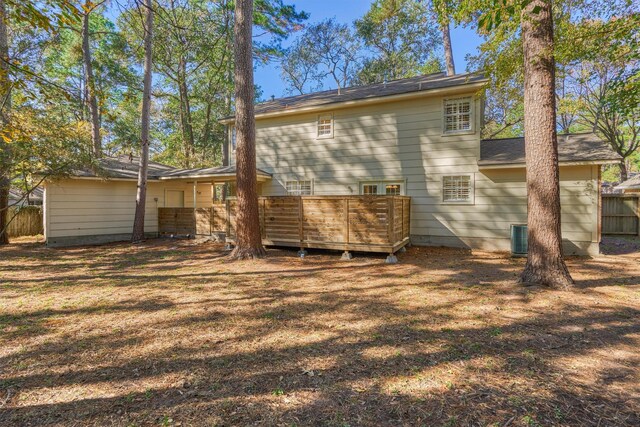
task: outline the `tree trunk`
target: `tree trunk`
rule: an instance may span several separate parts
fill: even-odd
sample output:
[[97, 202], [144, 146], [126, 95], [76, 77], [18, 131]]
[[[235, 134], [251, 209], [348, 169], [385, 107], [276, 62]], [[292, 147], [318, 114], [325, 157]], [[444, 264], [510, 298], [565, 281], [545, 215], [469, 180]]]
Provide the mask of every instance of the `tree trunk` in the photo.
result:
[[625, 157], [620, 163], [619, 168], [620, 182], [625, 182], [628, 178], [628, 169], [626, 163], [627, 159]]
[[144, 240], [144, 228], [146, 201], [146, 190], [148, 166], [149, 150], [150, 117], [151, 99], [152, 71], [152, 49], [153, 19], [152, 0], [143, 0], [143, 4], [145, 15], [144, 50], [145, 48], [143, 93], [141, 121], [141, 152], [139, 162], [138, 180], [136, 200], [136, 206], [132, 238], [132, 242], [139, 242]]
[[234, 43], [235, 47], [235, 71], [234, 75], [236, 108], [236, 158], [237, 204], [236, 245], [229, 257], [233, 259], [246, 259], [261, 258], [267, 255], [262, 245], [261, 238], [257, 192], [256, 158], [255, 145], [254, 88], [252, 50], [252, 22], [253, 0], [237, 0], [235, 7]]
[[188, 88], [186, 82], [186, 63], [182, 58], [179, 65], [178, 84], [180, 99], [181, 118], [183, 137], [184, 152], [186, 161], [185, 165], [187, 168], [192, 167], [192, 160], [195, 155], [193, 127], [192, 126], [192, 120], [190, 108], [190, 104], [188, 92]]
[[86, 8], [83, 15], [82, 28], [82, 52], [85, 80], [86, 99], [91, 121], [91, 134], [93, 150], [96, 157], [102, 157], [102, 144], [100, 132], [100, 118], [97, 99], [95, 80], [93, 72], [91, 56], [89, 35], [90, 37], [89, 18], [91, 12], [89, 3], [85, 3]]
[[445, 59], [447, 70], [447, 75], [451, 76], [455, 75], [455, 68], [453, 56], [451, 40], [449, 22], [443, 24], [441, 29], [442, 31]]
[[[1, 127], [0, 132], [4, 132], [10, 122], [11, 106], [11, 83], [8, 63], [9, 59], [7, 23], [8, 19], [6, 12], [5, 0], [0, 0], [0, 123]], [[5, 142], [4, 138], [0, 138], [0, 245], [8, 244], [9, 240], [7, 231], [8, 223], [8, 213], [9, 191], [11, 183], [10, 175], [11, 167], [11, 154], [9, 144]]]
[[[519, 282], [526, 284], [537, 284], [566, 289], [572, 285], [573, 281], [564, 262], [562, 250], [559, 174], [556, 125], [555, 84], [555, 62], [553, 54], [553, 25], [551, 7], [551, 0], [533, 0], [522, 12], [522, 27], [524, 58], [524, 124], [526, 163], [526, 174], [528, 201], [528, 258]], [[538, 13], [534, 13], [533, 9], [539, 9]]]

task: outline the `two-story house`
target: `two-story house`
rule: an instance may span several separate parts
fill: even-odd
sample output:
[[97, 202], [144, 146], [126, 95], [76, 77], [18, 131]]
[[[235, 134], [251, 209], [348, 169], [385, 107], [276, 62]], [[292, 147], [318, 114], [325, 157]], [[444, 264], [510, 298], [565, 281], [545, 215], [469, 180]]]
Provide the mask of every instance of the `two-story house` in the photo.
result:
[[[487, 79], [475, 74], [449, 76], [439, 73], [371, 85], [347, 88], [273, 100], [256, 105], [256, 142], [259, 191], [261, 195], [411, 195], [410, 237], [413, 245], [437, 245], [499, 250], [510, 250], [511, 225], [527, 223], [527, 202], [523, 138], [482, 140], [483, 92]], [[47, 183], [45, 198], [45, 226], [48, 244], [96, 242], [128, 238], [132, 226], [135, 191], [135, 163], [112, 159], [101, 176], [86, 171], [68, 179]], [[600, 204], [599, 185], [601, 165], [619, 162], [619, 156], [593, 134], [559, 135], [559, 153], [563, 236], [566, 254], [596, 254], [600, 239]], [[147, 232], [157, 232], [157, 208], [177, 206], [205, 207], [211, 205], [216, 184], [234, 181], [235, 143], [234, 117], [227, 117], [221, 121], [228, 126], [230, 166], [210, 169], [179, 170], [152, 163], [149, 182]], [[99, 209], [90, 204], [95, 201], [100, 204]]]
[[[458, 246], [494, 250], [510, 250], [510, 225], [527, 223], [527, 194], [525, 182], [524, 138], [481, 140], [481, 128], [483, 121], [483, 89], [488, 81], [478, 74], [454, 75], [433, 74], [379, 84], [328, 91], [273, 100], [256, 106], [257, 148], [257, 167], [273, 176], [261, 185], [260, 195], [402, 194], [412, 197], [411, 242], [416, 245]], [[599, 233], [599, 171], [602, 164], [619, 162], [619, 156], [593, 134], [559, 135], [559, 150], [563, 238], [567, 254], [593, 254], [598, 252]], [[222, 121], [230, 126], [231, 154], [234, 150], [233, 116]]]

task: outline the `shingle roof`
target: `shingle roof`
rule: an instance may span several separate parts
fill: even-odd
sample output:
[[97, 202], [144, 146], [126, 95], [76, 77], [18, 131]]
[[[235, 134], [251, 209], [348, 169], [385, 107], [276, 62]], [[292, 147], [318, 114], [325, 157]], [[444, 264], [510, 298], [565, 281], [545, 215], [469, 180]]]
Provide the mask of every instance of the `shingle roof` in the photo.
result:
[[[96, 171], [89, 169], [84, 169], [75, 171], [70, 175], [78, 177], [100, 177], [116, 179], [137, 179], [139, 159], [138, 157], [124, 156], [117, 157], [105, 157], [98, 160], [98, 167]], [[224, 166], [209, 168], [187, 169], [181, 169], [155, 162], [150, 161], [148, 168], [148, 180], [164, 180], [197, 177], [205, 177], [226, 176], [235, 174], [235, 166]], [[258, 169], [258, 175], [270, 177], [270, 174]]]
[[623, 182], [615, 187], [616, 190], [640, 190], [640, 173], [638, 174], [637, 174], [631, 178]]
[[[259, 115], [273, 112], [290, 111], [308, 107], [316, 107], [336, 103], [368, 99], [452, 87], [484, 82], [488, 80], [481, 74], [474, 73], [458, 74], [449, 77], [444, 73], [434, 73], [410, 78], [394, 80], [383, 83], [349, 87], [340, 90], [336, 89], [276, 99], [260, 103], [255, 106], [255, 114]], [[233, 115], [221, 120], [234, 119]]]
[[[603, 141], [593, 133], [558, 135], [558, 148], [559, 162], [609, 162], [620, 161], [621, 157]], [[525, 164], [525, 150], [524, 137], [496, 139], [481, 140], [480, 158], [478, 165], [483, 166], [521, 164]]]
[[[44, 194], [44, 189], [39, 186], [34, 188], [30, 190], [29, 199], [32, 201], [42, 201]], [[24, 191], [16, 188], [9, 188], [9, 198], [13, 200], [21, 200], [24, 196]]]
[[[100, 177], [122, 179], [137, 179], [139, 164], [139, 157], [131, 156], [120, 156], [116, 157], [104, 157], [97, 160], [97, 168], [95, 171], [90, 169], [84, 169], [73, 171], [71, 175], [79, 177]], [[148, 167], [148, 179], [157, 179], [167, 173], [176, 170], [176, 168], [162, 164], [150, 161]]]

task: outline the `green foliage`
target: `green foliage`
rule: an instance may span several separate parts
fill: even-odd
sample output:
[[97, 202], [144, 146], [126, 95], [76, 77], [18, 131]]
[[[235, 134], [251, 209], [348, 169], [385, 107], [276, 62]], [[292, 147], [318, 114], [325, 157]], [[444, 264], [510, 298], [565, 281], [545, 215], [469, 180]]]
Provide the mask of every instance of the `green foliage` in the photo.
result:
[[12, 161], [12, 166], [11, 170], [14, 183], [23, 188], [30, 188], [38, 183], [44, 173], [48, 176], [58, 177], [64, 176], [73, 169], [92, 164], [89, 122], [69, 122], [63, 117], [56, 113], [56, 109], [50, 106], [46, 107], [35, 107], [30, 104], [27, 99], [18, 95], [14, 97], [15, 110], [11, 118], [11, 122], [5, 134], [11, 151]]
[[[67, 0], [46, 0], [31, 2], [8, 1], [9, 17], [8, 21], [10, 52], [13, 110], [12, 125], [3, 129], [3, 137], [11, 146], [11, 173], [14, 180], [31, 180], [36, 171], [43, 170], [62, 175], [77, 167], [95, 161], [91, 158], [85, 78], [82, 59], [81, 17], [89, 11], [90, 46], [104, 147], [107, 155], [137, 153], [139, 149], [142, 82], [141, 16], [136, 3], [122, 4], [83, 2], [83, 6]], [[216, 120], [231, 113], [233, 90], [233, 1], [177, 0], [160, 0], [155, 3], [158, 29], [154, 43], [154, 60], [159, 78], [153, 92], [151, 153], [158, 159], [174, 165], [209, 166], [220, 164], [224, 128]], [[256, 31], [255, 51], [258, 58], [268, 61], [282, 54], [281, 42], [299, 28], [308, 15], [282, 0], [256, 0], [254, 12]], [[108, 17], [119, 16], [116, 24]]]
[[[222, 161], [221, 150], [224, 139], [224, 129], [217, 120], [232, 113], [233, 81], [233, 2], [210, 2], [202, 0], [158, 1], [156, 25], [153, 48], [153, 66], [158, 78], [154, 79], [154, 93], [153, 135], [152, 148], [155, 160], [182, 167], [201, 167], [219, 165]], [[307, 17], [306, 13], [296, 11], [295, 7], [284, 4], [282, 0], [264, 0], [255, 2], [254, 15], [258, 35], [254, 44], [255, 56], [264, 62], [283, 54], [280, 43], [290, 32], [299, 28], [299, 23]], [[129, 45], [133, 46], [143, 35], [142, 23], [136, 9], [130, 9], [121, 14], [118, 25]], [[118, 129], [122, 131], [120, 146], [125, 148], [126, 135], [131, 135], [134, 130], [125, 119], [134, 117], [131, 106], [125, 106]], [[142, 62], [142, 51], [133, 51], [133, 61]]]
[[41, 0], [37, 1], [11, 0], [6, 0], [5, 2], [10, 12], [11, 19], [15, 22], [27, 24], [31, 28], [44, 30], [50, 32], [54, 32], [59, 28], [63, 26], [77, 23], [80, 20], [81, 12], [77, 2], [69, 0]]
[[[114, 141], [120, 141], [131, 136], [130, 134], [122, 135], [118, 133], [122, 125], [117, 121], [122, 117], [121, 110], [129, 99], [140, 99], [136, 95], [141, 84], [139, 76], [131, 60], [132, 51], [130, 46], [111, 21], [104, 16], [101, 9], [95, 9], [90, 15], [90, 41], [99, 112], [108, 155], [110, 149], [116, 151]], [[76, 23], [74, 27], [61, 28], [55, 37], [45, 39], [41, 45], [42, 59], [42, 67], [39, 72], [47, 81], [67, 90], [52, 92], [50, 101], [59, 103], [70, 94], [74, 94], [63, 113], [71, 120], [88, 116], [84, 102], [84, 73], [82, 63], [82, 43], [80, 31], [80, 24]]]
[[[625, 0], [606, 2], [602, 0], [586, 1], [575, 2], [563, 1], [553, 3], [555, 34], [554, 54], [556, 61], [558, 131], [563, 132], [581, 132], [595, 130], [619, 152], [625, 156], [637, 149], [624, 135], [634, 135], [633, 117], [637, 117], [637, 109], [640, 98], [640, 80], [638, 68], [640, 16], [631, 3]], [[521, 11], [531, 1], [469, 0], [458, 2], [447, 0], [434, 0], [434, 7], [442, 16], [443, 10], [457, 22], [474, 25], [485, 39], [476, 55], [469, 59], [470, 68], [484, 72], [491, 82], [487, 100], [484, 136], [511, 136], [521, 133], [524, 113], [522, 88], [524, 83], [522, 46], [520, 30]], [[593, 85], [602, 79], [602, 70], [597, 70], [596, 64], [605, 64], [616, 72], [608, 73], [605, 84], [601, 86], [604, 96], [588, 100], [589, 84]], [[615, 129], [603, 130], [613, 124]], [[577, 79], [576, 70], [580, 71], [581, 77]]]
[[439, 53], [439, 49], [442, 43], [437, 22], [432, 19], [426, 2], [415, 0], [376, 0], [364, 17], [356, 21], [355, 26], [358, 34], [362, 39], [365, 46], [373, 53], [373, 57], [365, 60], [363, 68], [358, 77], [359, 82], [364, 84], [378, 82], [388, 79], [395, 79], [414, 76], [420, 74], [439, 71], [443, 68]]
[[348, 24], [341, 24], [332, 19], [328, 19], [307, 27], [304, 32], [287, 51], [281, 65], [283, 79], [288, 83], [291, 92], [305, 93], [322, 88], [325, 80], [330, 79], [334, 85], [341, 88], [350, 85], [356, 76], [361, 61], [361, 44]]

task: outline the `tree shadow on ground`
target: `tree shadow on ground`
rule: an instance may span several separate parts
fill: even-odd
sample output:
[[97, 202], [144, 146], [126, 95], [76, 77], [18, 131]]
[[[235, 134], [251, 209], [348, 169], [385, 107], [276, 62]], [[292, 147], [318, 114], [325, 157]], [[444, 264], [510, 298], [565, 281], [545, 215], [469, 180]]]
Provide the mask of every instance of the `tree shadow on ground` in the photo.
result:
[[[386, 425], [640, 425], [640, 380], [637, 347], [640, 342], [640, 280], [634, 270], [619, 268], [613, 281], [629, 278], [629, 286], [598, 298], [610, 272], [591, 267], [592, 260], [570, 260], [586, 286], [573, 292], [519, 288], [512, 282], [522, 263], [499, 255], [440, 250], [410, 250], [397, 266], [382, 266], [375, 257], [345, 265], [323, 254], [294, 265], [289, 252], [270, 251], [270, 260], [244, 263], [225, 263], [210, 245], [192, 249], [190, 254], [173, 254], [172, 262], [187, 266], [151, 276], [139, 275], [139, 268], [116, 268], [128, 252], [117, 246], [107, 273], [114, 282], [125, 280], [129, 285], [91, 286], [90, 274], [63, 274], [71, 286], [51, 286], [51, 294], [78, 305], [72, 308], [44, 307], [40, 301], [12, 302], [1, 322], [10, 328], [34, 322], [47, 326], [45, 333], [1, 337], [6, 348], [0, 352], [0, 425], [172, 425]], [[31, 288], [40, 288], [39, 274], [20, 277], [21, 285], [1, 290], [27, 299]], [[83, 252], [90, 265], [101, 252]], [[159, 261], [149, 256], [149, 266]]]

